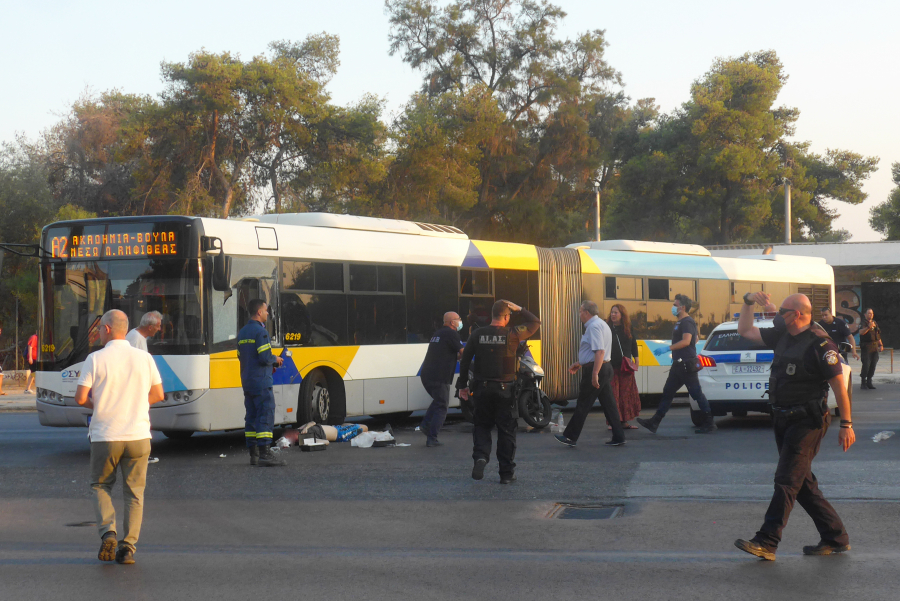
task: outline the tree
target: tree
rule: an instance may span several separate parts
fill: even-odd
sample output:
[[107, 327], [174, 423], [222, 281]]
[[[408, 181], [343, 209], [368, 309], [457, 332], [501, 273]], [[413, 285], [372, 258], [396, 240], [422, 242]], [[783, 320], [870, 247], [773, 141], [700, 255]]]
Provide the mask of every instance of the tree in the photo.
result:
[[837, 213], [823, 204], [828, 198], [856, 204], [866, 197], [860, 186], [874, 169], [878, 159], [840, 150], [829, 150], [824, 157], [809, 152], [809, 143], [789, 143], [799, 113], [797, 109], [773, 105], [787, 77], [775, 52], [765, 51], [730, 59], [718, 59], [707, 74], [692, 85], [691, 99], [672, 114], [659, 117], [652, 128], [639, 135], [633, 156], [624, 161], [606, 221], [611, 229], [625, 235], [686, 242], [723, 244], [777, 238], [783, 230], [783, 183], [786, 179], [792, 183], [792, 229], [798, 239], [839, 239], [845, 235], [830, 228]]
[[[0, 152], [0, 241], [12, 244], [38, 244], [42, 227], [51, 221], [54, 214], [54, 200], [49, 186], [46, 166], [43, 162], [34, 160], [28, 151], [29, 145], [23, 139], [17, 144], [4, 143]], [[10, 337], [14, 329], [16, 298], [20, 302], [19, 325], [25, 331], [33, 331], [37, 322], [37, 261], [5, 252], [0, 275], [0, 320], [5, 326], [6, 335]]]
[[[171, 148], [194, 159], [186, 186], [209, 189], [216, 200], [220, 215], [226, 219], [235, 205], [248, 201], [253, 183], [250, 178], [251, 159], [258, 157], [260, 161], [287, 137], [294, 138], [299, 145], [309, 141], [309, 126], [321, 120], [327, 99], [318, 83], [295, 68], [287, 69], [283, 56], [270, 60], [260, 56], [246, 63], [229, 53], [215, 54], [203, 51], [190, 55], [187, 63], [163, 63], [163, 78], [167, 85], [162, 97], [164, 127], [170, 128], [167, 137], [175, 142]], [[184, 212], [191, 212], [189, 196]]]
[[869, 221], [870, 225], [874, 230], [883, 235], [885, 240], [900, 240], [900, 162], [893, 162], [891, 170], [893, 184], [897, 186], [890, 192], [886, 201], [871, 208]]
[[[422, 93], [427, 97], [438, 97], [451, 91], [464, 96], [477, 85], [488, 92], [504, 116], [503, 127], [496, 130], [497, 135], [479, 144], [477, 201], [459, 218], [457, 223], [472, 234], [501, 239], [515, 234], [529, 225], [531, 210], [542, 205], [551, 216], [573, 210], [565, 204], [575, 196], [585, 205], [590, 186], [599, 176], [585, 173], [587, 165], [597, 166], [596, 160], [581, 155], [596, 151], [595, 143], [587, 140], [591, 114], [613, 86], [621, 85], [621, 76], [604, 61], [605, 42], [603, 30], [589, 31], [570, 41], [556, 38], [556, 26], [566, 15], [561, 9], [543, 0], [456, 0], [441, 10], [434, 0], [387, 0], [385, 5], [391, 24], [391, 54], [400, 54], [404, 61], [424, 72]], [[539, 236], [542, 241], [559, 241], [560, 233], [554, 226]]]

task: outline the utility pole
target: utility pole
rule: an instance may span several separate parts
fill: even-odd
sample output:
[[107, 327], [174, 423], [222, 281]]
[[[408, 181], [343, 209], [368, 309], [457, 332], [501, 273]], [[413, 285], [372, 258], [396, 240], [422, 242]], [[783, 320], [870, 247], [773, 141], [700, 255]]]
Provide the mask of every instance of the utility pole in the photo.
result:
[[19, 323], [19, 298], [16, 294], [15, 317], [15, 349], [14, 351], [16, 360], [15, 365], [16, 372], [19, 370], [19, 337], [18, 333]]
[[[785, 212], [785, 244], [788, 245], [792, 244], [791, 237], [792, 222], [791, 211], [791, 184], [788, 177], [785, 175], [784, 184]], [[788, 169], [791, 169], [793, 165], [793, 160], [789, 158], [786, 161], [786, 165]]]
[[594, 208], [594, 241], [600, 242], [600, 195], [599, 186], [595, 186], [594, 189], [595, 193]]

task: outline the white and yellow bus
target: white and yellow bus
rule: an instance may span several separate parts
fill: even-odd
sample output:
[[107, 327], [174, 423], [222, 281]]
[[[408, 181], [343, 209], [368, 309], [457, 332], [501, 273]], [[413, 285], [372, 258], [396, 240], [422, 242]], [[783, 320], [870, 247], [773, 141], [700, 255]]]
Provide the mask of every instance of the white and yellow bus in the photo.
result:
[[737, 311], [744, 291], [764, 289], [778, 297], [799, 291], [809, 294], [817, 307], [833, 305], [833, 271], [822, 261], [761, 255], [752, 259], [713, 258], [702, 247], [627, 241], [594, 242], [551, 250], [524, 244], [470, 240], [462, 231], [448, 226], [361, 217], [312, 213], [268, 215], [238, 220], [167, 216], [96, 219], [55, 223], [44, 228], [41, 239], [40, 328], [37, 407], [42, 425], [86, 427], [91, 411], [76, 405], [73, 397], [83, 361], [99, 345], [98, 318], [109, 309], [122, 309], [134, 326], [145, 312], [156, 310], [163, 315], [162, 331], [148, 344], [163, 377], [166, 400], [151, 408], [152, 427], [170, 436], [242, 428], [244, 411], [237, 355], [237, 334], [248, 318], [247, 302], [263, 297], [271, 306], [269, 328], [274, 352], [286, 360], [275, 373], [276, 425], [311, 421], [338, 423], [351, 416], [404, 413], [426, 408], [430, 401], [417, 376], [429, 342], [445, 311], [456, 310], [464, 320], [463, 339], [471, 329], [487, 323], [494, 299], [507, 298], [539, 315], [543, 325], [529, 347], [546, 374], [541, 387], [551, 400], [572, 399], [577, 393], [577, 379], [565, 371], [576, 354], [581, 331], [577, 307], [584, 298], [597, 301], [604, 315], [617, 302], [629, 310], [640, 349], [639, 389], [644, 393], [660, 393], [671, 357], [655, 357], [652, 351], [672, 335], [671, 301], [678, 292], [697, 300], [694, 317], [705, 333]]

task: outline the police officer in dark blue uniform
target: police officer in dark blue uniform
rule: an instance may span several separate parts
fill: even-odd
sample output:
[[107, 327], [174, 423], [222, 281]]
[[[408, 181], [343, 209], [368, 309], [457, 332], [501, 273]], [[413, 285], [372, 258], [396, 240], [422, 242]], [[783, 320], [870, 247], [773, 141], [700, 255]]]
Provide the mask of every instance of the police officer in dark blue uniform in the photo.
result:
[[[469, 395], [469, 367], [474, 357], [474, 380], [472, 387], [474, 406], [473, 454], [474, 464], [471, 478], [481, 480], [491, 452], [491, 429], [496, 425], [498, 433], [497, 458], [499, 464], [500, 482], [506, 484], [515, 481], [515, 465], [516, 437], [518, 410], [513, 393], [517, 365], [516, 352], [520, 343], [534, 334], [540, 326], [540, 321], [536, 316], [519, 306], [506, 300], [499, 300], [492, 305], [492, 324], [473, 331], [467, 341], [460, 363], [460, 373], [456, 385], [461, 399], [466, 400]], [[511, 312], [520, 312], [523, 324], [513, 327], [509, 327]]]
[[273, 383], [273, 366], [281, 367], [283, 358], [273, 355], [268, 333], [265, 326], [268, 318], [268, 307], [265, 301], [258, 299], [250, 300], [247, 308], [251, 319], [238, 333], [238, 352], [241, 369], [241, 378], [245, 401], [245, 436], [250, 455], [250, 464], [267, 467], [287, 465], [284, 461], [274, 456], [270, 448], [273, 436], [275, 403], [272, 389]]
[[463, 346], [458, 332], [462, 329], [462, 321], [456, 312], [446, 312], [443, 317], [443, 326], [434, 333], [430, 341], [420, 372], [420, 379], [425, 389], [433, 399], [418, 429], [427, 436], [426, 447], [442, 446], [438, 439], [438, 434], [445, 420], [449, 406], [450, 388], [459, 356]]
[[850, 407], [838, 347], [825, 331], [812, 323], [811, 304], [806, 295], [794, 294], [783, 301], [773, 328], [760, 329], [754, 326], [753, 304], [758, 303], [769, 311], [775, 309], [767, 293], [746, 294], [738, 325], [739, 334], [749, 340], [774, 350], [769, 387], [769, 400], [772, 405], [774, 431], [780, 459], [774, 477], [775, 488], [763, 525], [751, 540], [735, 540], [735, 546], [743, 551], [767, 560], [774, 560], [777, 547], [795, 501], [810, 515], [820, 535], [819, 544], [802, 547], [805, 555], [828, 555], [850, 550], [849, 537], [839, 516], [820, 491], [811, 464], [819, 449], [831, 420], [827, 405], [828, 387], [834, 392], [842, 419], [839, 434], [839, 443], [845, 452], [855, 442]]

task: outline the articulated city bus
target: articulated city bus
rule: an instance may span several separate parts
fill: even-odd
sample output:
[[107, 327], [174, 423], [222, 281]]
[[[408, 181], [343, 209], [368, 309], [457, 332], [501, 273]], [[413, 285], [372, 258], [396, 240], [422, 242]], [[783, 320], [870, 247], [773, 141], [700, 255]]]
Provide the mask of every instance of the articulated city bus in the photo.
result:
[[529, 347], [546, 374], [541, 386], [552, 401], [575, 398], [578, 381], [565, 368], [576, 357], [581, 331], [577, 308], [583, 299], [596, 300], [605, 316], [612, 304], [622, 303], [631, 315], [640, 350], [639, 387], [642, 393], [660, 393], [672, 357], [651, 352], [670, 337], [674, 323], [669, 310], [675, 294], [683, 293], [698, 301], [692, 313], [705, 333], [738, 309], [744, 291], [765, 289], [777, 297], [805, 291], [817, 306], [833, 306], [833, 272], [823, 261], [759, 256], [752, 259], [713, 258], [702, 247], [627, 241], [596, 242], [551, 250], [523, 244], [470, 240], [462, 231], [448, 226], [331, 214], [278, 214], [231, 220], [170, 216], [108, 218], [61, 222], [44, 227], [41, 240], [40, 346], [37, 407], [42, 425], [86, 427], [91, 411], [73, 403], [81, 366], [88, 354], [99, 347], [98, 321], [105, 311], [116, 308], [126, 312], [133, 328], [148, 310], [163, 314], [162, 330], [148, 344], [163, 377], [166, 400], [151, 407], [151, 427], [173, 437], [243, 427], [244, 410], [237, 354], [237, 333], [248, 320], [247, 303], [254, 298], [266, 299], [271, 308], [268, 326], [274, 351], [286, 360], [274, 374], [275, 424], [318, 422], [339, 423], [349, 416], [410, 412], [426, 408], [430, 401], [417, 376], [430, 338], [446, 311], [458, 311], [464, 322], [462, 337], [490, 321], [490, 307], [496, 299], [507, 298], [539, 315], [543, 325]]

